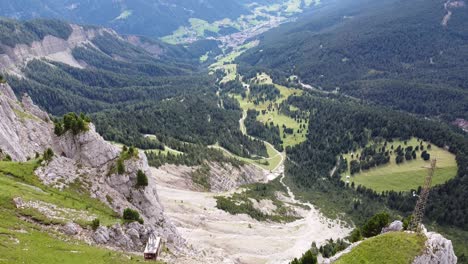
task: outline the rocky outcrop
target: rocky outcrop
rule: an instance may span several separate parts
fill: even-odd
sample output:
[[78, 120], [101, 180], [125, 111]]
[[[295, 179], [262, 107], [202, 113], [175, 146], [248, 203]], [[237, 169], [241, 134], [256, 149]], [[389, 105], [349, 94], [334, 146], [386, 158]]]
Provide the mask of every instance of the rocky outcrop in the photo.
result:
[[93, 124], [89, 124], [89, 131], [85, 133], [81, 133], [77, 135], [73, 135], [72, 133], [66, 133], [62, 136], [56, 139], [54, 144], [59, 151], [60, 155], [71, 159], [87, 167], [98, 168], [103, 166], [107, 163], [116, 159], [119, 155], [120, 151], [117, 147], [106, 141], [96, 132]]
[[454, 252], [453, 246], [451, 241], [447, 239], [440, 234], [433, 232], [429, 232], [425, 229], [423, 229], [425, 236], [426, 234], [427, 239], [425, 244], [425, 248], [423, 254], [415, 258], [412, 264], [457, 264], [457, 258]]
[[381, 232], [382, 234], [384, 233], [391, 232], [395, 232], [402, 231], [403, 229], [403, 222], [397, 220], [393, 222], [387, 227], [384, 227]]
[[247, 165], [241, 166], [237, 168], [228, 163], [210, 163], [209, 165], [210, 169], [210, 173], [209, 173], [211, 189], [212, 192], [223, 192], [233, 190], [242, 185], [265, 181], [265, 177], [264, 172], [252, 165]]
[[18, 102], [14, 93], [8, 84], [0, 84], [0, 148], [5, 153], [11, 156], [14, 160], [21, 161], [25, 161], [29, 158], [33, 158], [36, 153], [41, 153], [47, 148], [53, 145], [53, 125], [49, 120], [48, 115], [37, 107], [32, 104], [32, 102], [28, 96], [23, 97], [22, 103]]
[[145, 245], [147, 241], [150, 234], [155, 231], [151, 226], [147, 225], [143, 225], [135, 222], [123, 225], [117, 224], [110, 227], [100, 226], [96, 230], [92, 235], [93, 240], [97, 243], [119, 248], [125, 248], [131, 250], [140, 251]]
[[72, 29], [72, 32], [68, 39], [63, 39], [50, 35], [46, 36], [40, 41], [35, 41], [30, 45], [22, 44], [18, 44], [14, 47], [10, 47], [5, 45], [1, 45], [2, 54], [0, 54], [0, 67], [6, 69], [13, 70], [24, 64], [26, 62], [36, 58], [46, 58], [50, 60], [62, 62], [74, 67], [78, 67], [81, 68], [82, 66], [79, 62], [75, 60], [71, 54], [72, 49], [78, 46], [88, 44], [92, 45], [91, 40], [97, 36], [106, 32], [113, 34], [117, 34], [109, 29], [86, 29], [83, 27], [76, 25], [71, 25]]
[[201, 191], [208, 191], [218, 193], [233, 190], [242, 185], [266, 181], [266, 177], [263, 171], [252, 165], [247, 164], [239, 167], [235, 167], [228, 163], [223, 163], [211, 162], [208, 163], [209, 171], [207, 175], [210, 185], [210, 190], [207, 190], [203, 187], [193, 182], [192, 175], [199, 167], [189, 167], [181, 165], [180, 166], [167, 164], [157, 169], [152, 168], [153, 174], [156, 176], [158, 183], [170, 187], [184, 190]]
[[[147, 176], [151, 174], [146, 157], [141, 151], [137, 156], [124, 160], [125, 173], [119, 175], [115, 169], [116, 163], [120, 156], [121, 151], [118, 147], [107, 142], [96, 132], [94, 127], [91, 123], [88, 131], [75, 135], [70, 132], [54, 139], [54, 149], [59, 156], [55, 158], [45, 166], [38, 168], [36, 172], [43, 182], [57, 188], [62, 188], [73, 182], [77, 181], [89, 191], [91, 196], [109, 205], [113, 210], [121, 215], [127, 207], [138, 211], [144, 221], [144, 232], [138, 237], [146, 238], [150, 231], [164, 238], [170, 248], [176, 250], [183, 246], [184, 242], [173, 225], [165, 216], [156, 189], [156, 182], [150, 176], [148, 186], [144, 188], [136, 188], [137, 171], [142, 170]], [[97, 242], [106, 241], [105, 244], [121, 248], [125, 250], [141, 250], [142, 242], [115, 243], [121, 239], [126, 241], [125, 233], [120, 228], [109, 229], [110, 238], [106, 240], [102, 238], [107, 237], [102, 229], [98, 230], [94, 240]]]
[[[17, 161], [24, 161], [38, 153], [43, 153], [45, 149], [52, 148], [56, 156], [49, 162], [41, 165], [35, 172], [44, 184], [61, 189], [76, 182], [89, 192], [91, 196], [98, 199], [107, 204], [117, 213], [121, 215], [127, 207], [138, 211], [144, 221], [144, 226], [136, 223], [120, 226], [114, 226], [106, 232], [101, 228], [93, 235], [94, 241], [126, 250], [141, 250], [149, 233], [154, 232], [164, 240], [173, 251], [183, 248], [185, 242], [172, 224], [165, 216], [156, 189], [156, 183], [143, 152], [128, 158], [124, 161], [125, 173], [118, 174], [115, 168], [117, 160], [121, 158], [121, 149], [105, 140], [95, 131], [95, 127], [91, 123], [87, 131], [75, 135], [70, 131], [60, 136], [54, 135], [54, 127], [47, 114], [34, 105], [30, 97], [24, 96], [21, 104], [16, 98], [10, 87], [6, 84], [0, 84], [0, 149]], [[30, 207], [43, 211], [48, 215], [56, 214], [61, 220], [66, 211], [43, 204], [21, 204], [17, 206]], [[148, 175], [149, 185], [144, 188], [136, 188], [137, 173], [141, 170]], [[65, 233], [75, 234], [81, 232], [72, 224], [67, 224], [61, 229]], [[90, 217], [87, 221], [94, 219]]]

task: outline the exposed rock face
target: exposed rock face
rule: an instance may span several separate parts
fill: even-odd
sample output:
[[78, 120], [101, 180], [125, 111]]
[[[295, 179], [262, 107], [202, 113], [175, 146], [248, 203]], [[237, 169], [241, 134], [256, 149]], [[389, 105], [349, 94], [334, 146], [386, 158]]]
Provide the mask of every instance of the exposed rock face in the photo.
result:
[[119, 149], [103, 139], [99, 134], [95, 132], [95, 128], [93, 124], [90, 124], [89, 131], [86, 133], [81, 133], [77, 135], [73, 135], [72, 133], [66, 133], [55, 141], [57, 147], [60, 151], [60, 155], [74, 160], [85, 166], [96, 168], [101, 167], [110, 161], [115, 160], [121, 154]]
[[145, 245], [149, 236], [154, 230], [150, 226], [146, 225], [142, 225], [136, 222], [123, 225], [117, 224], [110, 227], [100, 226], [92, 235], [93, 240], [98, 244], [107, 244], [105, 245], [121, 248], [125, 248], [131, 250], [140, 251]]
[[457, 264], [457, 258], [454, 252], [452, 242], [441, 235], [437, 233], [433, 232], [428, 232], [424, 228], [424, 232], [427, 238], [423, 254], [415, 258], [412, 264]]
[[223, 192], [227, 191], [232, 190], [242, 185], [258, 182], [262, 182], [265, 181], [265, 176], [262, 171], [254, 166], [250, 165], [245, 165], [238, 168], [234, 167], [228, 163], [221, 164], [217, 163], [210, 163], [210, 176], [211, 192]]
[[[242, 185], [258, 182], [262, 182], [266, 181], [266, 177], [263, 171], [252, 165], [245, 165], [238, 168], [226, 163], [221, 164], [214, 162], [210, 162], [208, 165], [210, 170], [208, 174], [210, 185], [210, 192], [223, 192], [232, 190]], [[199, 186], [192, 181], [192, 173], [198, 169], [198, 167], [179, 166], [167, 164], [157, 169], [152, 168], [154, 176], [156, 175], [159, 183], [164, 185], [181, 189], [197, 191], [207, 191], [201, 186]]]
[[[34, 172], [45, 184], [59, 188], [63, 188], [76, 181], [89, 191], [90, 195], [109, 205], [115, 212], [122, 214], [124, 209], [131, 208], [139, 212], [144, 221], [144, 225], [134, 223], [123, 226], [114, 226], [107, 231], [103, 228], [99, 229], [93, 235], [94, 241], [126, 250], [141, 250], [149, 233], [153, 232], [167, 242], [169, 247], [175, 251], [183, 246], [185, 241], [181, 238], [174, 226], [165, 216], [156, 189], [156, 183], [153, 179], [146, 157], [142, 152], [124, 161], [125, 171], [122, 175], [118, 174], [114, 168], [121, 152], [120, 148], [107, 142], [95, 131], [95, 127], [90, 123], [88, 131], [73, 135], [70, 131], [59, 137], [54, 134], [54, 127], [47, 114], [39, 109], [28, 96], [24, 96], [22, 103], [18, 102], [11, 88], [4, 83], [0, 87], [0, 148], [4, 153], [8, 154], [16, 161], [24, 161], [29, 157], [34, 157], [36, 152], [41, 153], [50, 146], [56, 155], [48, 164], [44, 163]], [[137, 173], [139, 169], [148, 175], [149, 185], [144, 188], [136, 188]], [[63, 226], [62, 231], [68, 234], [74, 235], [81, 232], [71, 223]], [[52, 210], [47, 215], [59, 210], [46, 205], [39, 204], [33, 208]], [[22, 206], [29, 206], [20, 200], [16, 201]]]
[[[151, 172], [145, 156], [141, 151], [137, 156], [124, 161], [125, 173], [121, 175], [113, 170], [120, 155], [121, 150], [103, 139], [95, 130], [91, 124], [88, 131], [74, 136], [70, 131], [61, 136], [54, 139], [54, 149], [61, 157], [56, 157], [46, 166], [41, 167], [36, 170], [36, 174], [41, 178], [43, 182], [58, 188], [62, 188], [72, 182], [77, 180], [89, 190], [92, 197], [97, 198], [107, 204], [121, 215], [127, 207], [138, 211], [145, 222], [144, 229], [140, 235], [143, 239], [137, 243], [127, 239], [124, 231], [120, 227], [115, 227], [109, 231], [110, 238], [106, 240], [105, 230], [97, 230], [94, 241], [110, 241], [104, 243], [127, 250], [141, 250], [143, 240], [147, 238], [148, 232], [153, 231], [159, 236], [163, 237], [171, 248], [176, 249], [182, 247], [184, 242], [173, 225], [165, 217], [156, 189], [156, 183], [149, 177], [149, 185], [144, 188], [136, 188], [137, 171], [141, 170], [149, 176]], [[115, 241], [128, 241], [120, 243]]]
[[130, 35], [126, 37], [127, 41], [134, 45], [142, 48], [151, 54], [156, 57], [158, 57], [164, 53], [164, 48], [160, 45], [156, 44], [155, 42], [153, 43], [147, 42], [142, 40], [139, 36]]
[[8, 69], [14, 69], [28, 61], [35, 58], [46, 58], [50, 60], [62, 62], [74, 67], [82, 67], [79, 62], [76, 61], [71, 54], [72, 49], [80, 45], [91, 44], [91, 40], [95, 38], [96, 36], [107, 32], [114, 34], [116, 33], [109, 29], [84, 29], [83, 27], [76, 25], [71, 25], [73, 31], [69, 38], [65, 40], [49, 35], [44, 37], [44, 39], [40, 41], [34, 41], [31, 45], [21, 44], [17, 44], [14, 48], [4, 45], [2, 45], [3, 54], [0, 54], [0, 67]]
[[0, 147], [5, 153], [9, 155], [15, 160], [22, 161], [26, 161], [28, 157], [33, 158], [36, 152], [41, 153], [47, 148], [52, 146], [53, 125], [49, 120], [48, 115], [37, 107], [33, 105], [29, 97], [23, 97], [23, 103], [18, 102], [12, 90], [8, 84], [0, 84]]

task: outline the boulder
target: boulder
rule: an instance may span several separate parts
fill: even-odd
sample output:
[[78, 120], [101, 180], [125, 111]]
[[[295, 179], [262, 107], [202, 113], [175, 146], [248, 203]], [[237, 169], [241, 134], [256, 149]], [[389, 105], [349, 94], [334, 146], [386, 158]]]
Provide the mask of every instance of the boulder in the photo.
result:
[[99, 226], [93, 234], [92, 237], [95, 242], [99, 244], [105, 244], [109, 241], [110, 237], [109, 231], [107, 227], [103, 226]]
[[382, 229], [381, 233], [394, 232], [402, 231], [403, 229], [403, 223], [401, 221], [397, 220], [393, 222], [389, 225], [389, 226]]
[[62, 230], [65, 234], [70, 235], [74, 235], [79, 234], [82, 230], [82, 229], [78, 224], [71, 222], [70, 222], [66, 224], [62, 227]]

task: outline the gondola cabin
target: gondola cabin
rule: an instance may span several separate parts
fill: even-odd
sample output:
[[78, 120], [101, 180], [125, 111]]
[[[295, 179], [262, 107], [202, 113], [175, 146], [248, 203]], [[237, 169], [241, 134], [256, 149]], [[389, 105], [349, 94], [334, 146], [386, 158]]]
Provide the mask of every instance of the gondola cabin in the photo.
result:
[[161, 243], [161, 239], [160, 237], [156, 237], [153, 233], [149, 236], [145, 249], [144, 254], [144, 259], [150, 261], [156, 261], [160, 253], [162, 247]]

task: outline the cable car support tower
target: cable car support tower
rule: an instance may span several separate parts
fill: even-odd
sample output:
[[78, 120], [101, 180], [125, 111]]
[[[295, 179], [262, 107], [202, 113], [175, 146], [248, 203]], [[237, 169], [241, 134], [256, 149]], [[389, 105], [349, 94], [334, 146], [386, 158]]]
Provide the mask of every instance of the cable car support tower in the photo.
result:
[[436, 164], [437, 160], [433, 159], [428, 169], [428, 174], [426, 177], [425, 182], [420, 194], [413, 213], [409, 228], [411, 230], [419, 233], [422, 232], [422, 222], [430, 190], [433, 176], [436, 168]]

